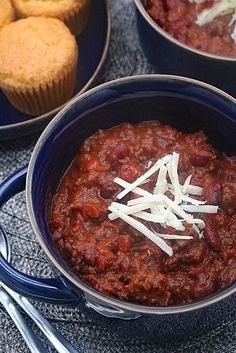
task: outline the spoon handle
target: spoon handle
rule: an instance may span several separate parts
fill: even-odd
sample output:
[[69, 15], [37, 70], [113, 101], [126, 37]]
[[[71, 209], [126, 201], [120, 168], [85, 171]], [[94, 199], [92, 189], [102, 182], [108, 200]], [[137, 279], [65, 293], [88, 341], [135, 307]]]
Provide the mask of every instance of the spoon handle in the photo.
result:
[[1, 287], [0, 288], [0, 301], [3, 306], [6, 310], [14, 322], [17, 327], [32, 353], [47, 353], [46, 349], [44, 348], [34, 333], [27, 325], [24, 319], [16, 306], [14, 302], [7, 292]]
[[54, 326], [50, 324], [50, 323], [26, 298], [13, 291], [9, 288], [3, 284], [5, 290], [9, 293], [12, 298], [18, 303], [36, 324], [52, 344], [55, 349], [60, 353], [78, 353], [80, 352], [74, 348], [60, 333]]

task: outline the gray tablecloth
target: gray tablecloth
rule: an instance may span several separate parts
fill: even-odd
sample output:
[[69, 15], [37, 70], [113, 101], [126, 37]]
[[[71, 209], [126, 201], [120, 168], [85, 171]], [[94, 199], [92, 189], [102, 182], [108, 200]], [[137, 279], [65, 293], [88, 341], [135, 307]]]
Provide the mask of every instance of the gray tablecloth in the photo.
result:
[[[223, 353], [236, 352], [236, 321], [232, 317], [228, 322], [220, 324], [215, 330], [190, 341], [167, 344], [151, 344], [140, 341], [128, 341], [114, 336], [108, 331], [97, 326], [82, 314], [78, 308], [69, 308], [41, 303], [33, 303], [82, 353], [114, 353], [123, 352], [132, 353], [145, 352], [172, 353], [176, 352], [183, 353]], [[152, 68], [148, 63], [140, 47], [137, 34], [135, 19], [135, 13], [132, 0], [111, 0], [112, 18], [112, 38], [107, 60], [97, 82], [102, 82], [122, 76], [154, 72]], [[40, 247], [32, 231], [27, 215], [24, 194], [23, 192], [7, 204], [0, 213], [0, 221], [9, 234], [11, 243], [13, 263], [16, 267], [28, 274], [45, 277], [52, 276], [54, 271]], [[38, 135], [34, 135], [17, 140], [0, 143], [0, 181], [17, 168], [27, 163]], [[0, 305], [0, 353], [25, 353], [29, 351], [17, 330], [3, 308]], [[56, 352], [44, 339], [41, 334], [32, 322], [26, 317], [27, 321], [33, 328], [39, 337], [43, 339], [45, 345], [49, 352]]]

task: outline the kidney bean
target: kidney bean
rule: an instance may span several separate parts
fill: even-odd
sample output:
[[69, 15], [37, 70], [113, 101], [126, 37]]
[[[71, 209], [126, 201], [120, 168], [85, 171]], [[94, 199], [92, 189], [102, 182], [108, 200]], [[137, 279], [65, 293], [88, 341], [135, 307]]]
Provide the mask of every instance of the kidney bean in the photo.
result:
[[111, 184], [106, 184], [102, 186], [100, 192], [100, 196], [105, 199], [107, 199], [112, 198], [112, 197], [115, 193], [117, 190], [117, 186], [113, 183]]
[[127, 157], [128, 157], [130, 151], [129, 150], [128, 146], [125, 145], [125, 144], [121, 144], [119, 145], [115, 148], [115, 152], [116, 156], [119, 160], [122, 160], [126, 158]]
[[198, 167], [203, 167], [207, 165], [210, 160], [212, 156], [210, 152], [202, 150], [196, 154], [190, 156], [190, 162], [193, 166]]
[[212, 175], [205, 178], [203, 185], [203, 196], [204, 200], [206, 200], [208, 204], [217, 204], [221, 202], [222, 198], [222, 186], [218, 178], [217, 177]]
[[207, 219], [205, 223], [204, 236], [207, 243], [210, 248], [215, 252], [219, 252], [221, 249], [221, 241], [217, 228], [214, 223]]

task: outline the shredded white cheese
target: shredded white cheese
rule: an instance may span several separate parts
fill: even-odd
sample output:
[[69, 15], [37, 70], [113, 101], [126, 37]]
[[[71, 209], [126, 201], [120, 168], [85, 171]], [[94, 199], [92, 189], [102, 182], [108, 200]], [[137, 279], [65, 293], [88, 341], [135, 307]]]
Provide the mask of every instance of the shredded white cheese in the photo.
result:
[[192, 185], [188, 185], [186, 188], [186, 192], [193, 195], [197, 196], [201, 196], [203, 191], [204, 190], [200, 187]]
[[155, 232], [154, 232], [155, 234], [164, 239], [169, 240], [186, 240], [193, 239], [193, 237], [192, 236], [188, 236], [174, 235], [166, 234], [162, 234]]
[[182, 198], [183, 201], [191, 203], [194, 205], [202, 205], [206, 203], [207, 202], [203, 201], [197, 200], [185, 195], [183, 195]]
[[231, 37], [234, 41], [236, 44], [236, 8], [235, 11], [233, 15], [232, 14], [232, 18], [229, 24], [229, 26], [233, 25], [234, 23], [234, 28], [232, 33], [231, 36]]
[[168, 245], [159, 237], [153, 232], [149, 229], [143, 224], [134, 219], [111, 206], [107, 208], [114, 213], [127, 223], [137, 230], [139, 231], [151, 240], [170, 256], [172, 256], [173, 252], [172, 248]]
[[167, 178], [167, 168], [163, 165], [162, 165], [159, 172], [156, 184], [153, 191], [154, 194], [163, 193], [164, 193], [168, 190], [167, 181], [166, 176]]
[[182, 191], [185, 195], [188, 191], [187, 190], [190, 185], [191, 180], [192, 176], [193, 175], [189, 175], [186, 179], [182, 188]]
[[172, 227], [179, 231], [181, 231], [185, 230], [185, 229], [181, 222], [171, 210], [172, 209], [168, 208], [166, 210], [166, 223]]
[[153, 203], [157, 204], [159, 203], [163, 203], [163, 200], [164, 202], [166, 196], [162, 194], [157, 194], [159, 195], [151, 195], [145, 196], [138, 198], [137, 198], [130, 200], [127, 202], [128, 206], [136, 205], [142, 203]]
[[[135, 214], [136, 217], [149, 221], [160, 223], [164, 222], [164, 218], [160, 216], [149, 214], [151, 213], [144, 212], [140, 212], [151, 207], [151, 204], [145, 203], [147, 204], [143, 204], [135, 205], [131, 207], [129, 207], [125, 205], [114, 202], [113, 201], [112, 206], [118, 210], [122, 211], [124, 214], [129, 215]], [[108, 215], [108, 216], [110, 220], [114, 220], [120, 217], [112, 213]]]
[[196, 213], [194, 212], [203, 213], [217, 213], [218, 209], [218, 206], [208, 205], [198, 205], [200, 206], [192, 205], [182, 205], [181, 208], [186, 211], [189, 212]]
[[209, 0], [189, 0], [190, 3], [195, 3], [200, 4], [205, 2]]
[[232, 16], [231, 20], [228, 25], [229, 26], [233, 25], [233, 24], [236, 20], [236, 10], [235, 10], [233, 15]]
[[[173, 254], [172, 248], [163, 240], [171, 240], [192, 239], [192, 236], [188, 236], [176, 234], [164, 234], [158, 233], [152, 228], [151, 224], [156, 223], [165, 229], [169, 226], [173, 228], [177, 231], [184, 231], [185, 229], [183, 222], [189, 223], [197, 233], [200, 239], [204, 236], [202, 230], [206, 227], [204, 222], [201, 218], [196, 218], [190, 213], [217, 213], [218, 206], [206, 205], [204, 201], [195, 199], [188, 195], [202, 196], [203, 190], [201, 187], [190, 184], [192, 175], [188, 176], [182, 186], [179, 182], [178, 170], [179, 156], [175, 151], [172, 155], [168, 155], [160, 159], [148, 170], [140, 177], [136, 179], [133, 183], [129, 183], [118, 177], [113, 181], [125, 189], [118, 195], [118, 200], [131, 192], [138, 197], [128, 200], [126, 205], [118, 202], [112, 202], [111, 206], [108, 208], [111, 212], [108, 216], [111, 221], [119, 218], [133, 227], [151, 240], [170, 256]], [[141, 188], [141, 185], [147, 183], [149, 177], [155, 173], [158, 173], [155, 186], [152, 193]], [[139, 218], [150, 223], [150, 229], [138, 220]], [[165, 194], [168, 191], [173, 195], [174, 201]]]
[[179, 154], [178, 154], [174, 152], [173, 155], [173, 157], [171, 163], [171, 171], [173, 178], [173, 183], [174, 190], [175, 202], [178, 204], [180, 204], [182, 200], [182, 195], [179, 182], [178, 173], [178, 172]]
[[[193, 176], [189, 176], [186, 180], [183, 186], [180, 185], [181, 190], [182, 194], [191, 194], [197, 196], [201, 196], [203, 191], [204, 190], [200, 187], [194, 185], [190, 185], [189, 183], [190, 181], [189, 177], [190, 178]], [[170, 190], [174, 190], [172, 184], [170, 184], [168, 183], [167, 185]]]

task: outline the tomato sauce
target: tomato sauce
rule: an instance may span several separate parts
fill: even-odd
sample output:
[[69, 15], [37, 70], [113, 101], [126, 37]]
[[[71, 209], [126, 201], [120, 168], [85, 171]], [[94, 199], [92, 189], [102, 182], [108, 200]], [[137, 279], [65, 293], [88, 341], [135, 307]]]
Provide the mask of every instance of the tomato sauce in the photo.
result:
[[[223, 288], [236, 280], [236, 157], [228, 157], [217, 152], [208, 142], [204, 133], [184, 134], [169, 126], [162, 125], [157, 122], [145, 122], [135, 125], [126, 123], [108, 130], [100, 130], [84, 142], [72, 165], [65, 175], [52, 201], [51, 228], [53, 239], [64, 258], [82, 279], [100, 291], [118, 298], [141, 304], [163, 306], [191, 303]], [[185, 224], [185, 230], [178, 234], [193, 236], [192, 240], [169, 240], [165, 241], [174, 249], [171, 258], [149, 239], [120, 219], [112, 221], [108, 219], [108, 207], [117, 197], [122, 188], [113, 181], [116, 175], [131, 183], [146, 171], [152, 163], [172, 152], [179, 153], [180, 158], [178, 171], [180, 183], [184, 183], [185, 179], [192, 173], [191, 184], [203, 187], [203, 195], [199, 198], [212, 205], [219, 205], [217, 214], [195, 214], [197, 218], [202, 218], [205, 222], [204, 236], [201, 240], [191, 225]], [[154, 175], [141, 187], [151, 192], [158, 176]], [[154, 226], [158, 232], [173, 234], [173, 228], [163, 228], [158, 224]], [[149, 228], [149, 222], [142, 221]]]
[[195, 3], [188, 0], [146, 0], [146, 10], [153, 20], [162, 28], [176, 39], [183, 43], [195, 48], [212, 54], [230, 57], [236, 57], [236, 45], [231, 36], [235, 24], [229, 24], [232, 18], [232, 14], [221, 16], [204, 25], [200, 26], [195, 23], [197, 19], [197, 15], [207, 8], [211, 7], [216, 2], [212, 1], [208, 1], [201, 3]]

